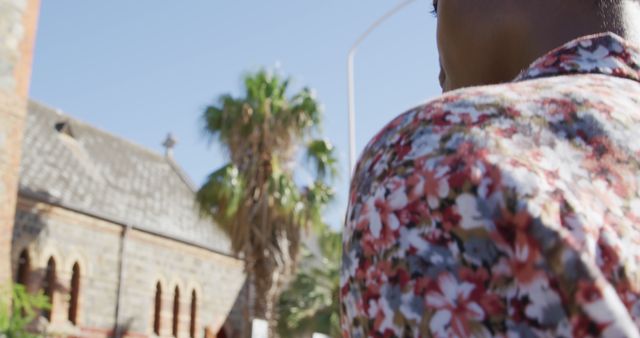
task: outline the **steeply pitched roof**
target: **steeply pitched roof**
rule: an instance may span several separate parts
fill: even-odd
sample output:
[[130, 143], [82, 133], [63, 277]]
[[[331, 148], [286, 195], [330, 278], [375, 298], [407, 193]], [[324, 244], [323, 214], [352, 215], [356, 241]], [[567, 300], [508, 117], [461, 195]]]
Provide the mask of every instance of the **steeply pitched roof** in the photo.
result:
[[20, 193], [40, 198], [99, 217], [104, 218], [145, 231], [187, 242], [226, 254], [230, 254], [230, 243], [228, 237], [212, 220], [200, 217], [196, 207], [194, 188], [173, 160], [93, 127], [33, 101], [29, 105], [23, 145], [20, 175]]

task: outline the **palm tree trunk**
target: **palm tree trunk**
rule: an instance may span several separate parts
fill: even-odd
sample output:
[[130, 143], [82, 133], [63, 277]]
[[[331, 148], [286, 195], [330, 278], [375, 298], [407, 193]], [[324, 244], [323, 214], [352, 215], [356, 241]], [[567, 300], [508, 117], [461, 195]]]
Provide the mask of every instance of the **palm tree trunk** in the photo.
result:
[[241, 334], [243, 338], [250, 338], [251, 334], [250, 328], [252, 320], [251, 315], [251, 308], [252, 304], [251, 302], [252, 280], [252, 275], [251, 271], [247, 270], [247, 275], [245, 285], [245, 302], [243, 312], [245, 326], [242, 328], [242, 332]]
[[278, 337], [277, 329], [278, 319], [278, 311], [277, 307], [280, 294], [281, 290], [281, 282], [282, 274], [276, 271], [274, 274], [272, 289], [269, 295], [267, 313], [267, 319], [269, 326], [269, 336], [274, 338]]
[[256, 263], [255, 274], [253, 284], [255, 287], [254, 310], [254, 318], [267, 319], [269, 304], [267, 296], [269, 292], [271, 282], [270, 275], [270, 264], [264, 259], [262, 259]]

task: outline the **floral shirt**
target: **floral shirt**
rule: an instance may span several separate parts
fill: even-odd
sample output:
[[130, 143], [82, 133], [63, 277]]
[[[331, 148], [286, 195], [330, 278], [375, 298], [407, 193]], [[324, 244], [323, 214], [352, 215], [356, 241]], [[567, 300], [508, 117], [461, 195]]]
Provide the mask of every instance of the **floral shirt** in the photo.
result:
[[640, 50], [612, 33], [579, 38], [537, 60], [511, 83], [457, 90], [402, 114], [385, 127], [365, 148], [352, 181], [344, 235], [344, 247], [341, 280], [342, 329], [345, 337], [640, 337], [640, 79]]

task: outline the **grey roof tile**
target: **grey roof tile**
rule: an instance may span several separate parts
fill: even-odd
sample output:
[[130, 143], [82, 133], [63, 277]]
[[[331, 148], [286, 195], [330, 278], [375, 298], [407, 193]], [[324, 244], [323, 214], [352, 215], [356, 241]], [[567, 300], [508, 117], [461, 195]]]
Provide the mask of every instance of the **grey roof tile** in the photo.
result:
[[[33, 195], [101, 217], [124, 223], [149, 232], [191, 243], [230, 255], [230, 243], [228, 237], [212, 220], [200, 217], [196, 207], [194, 186], [173, 160], [93, 127], [31, 100], [29, 104], [23, 147], [20, 178], [20, 193]], [[54, 124], [66, 121], [70, 124], [72, 136], [57, 130]]]

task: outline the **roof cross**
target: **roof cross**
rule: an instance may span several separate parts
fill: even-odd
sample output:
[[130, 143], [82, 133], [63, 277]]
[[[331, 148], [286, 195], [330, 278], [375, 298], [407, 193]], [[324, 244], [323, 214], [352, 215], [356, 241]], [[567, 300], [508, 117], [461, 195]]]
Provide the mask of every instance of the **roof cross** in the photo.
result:
[[177, 140], [173, 137], [172, 133], [168, 133], [165, 140], [162, 144], [165, 148], [165, 156], [168, 157], [172, 157], [173, 153], [173, 149], [176, 144], [177, 144]]

